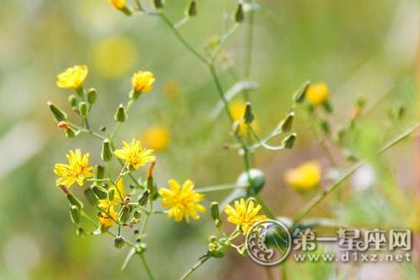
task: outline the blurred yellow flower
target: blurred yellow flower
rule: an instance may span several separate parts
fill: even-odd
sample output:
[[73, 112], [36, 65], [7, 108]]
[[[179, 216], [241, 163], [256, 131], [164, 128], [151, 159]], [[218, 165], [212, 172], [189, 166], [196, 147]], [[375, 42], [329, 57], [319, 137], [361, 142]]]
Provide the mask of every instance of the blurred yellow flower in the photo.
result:
[[[243, 100], [235, 100], [229, 103], [229, 111], [234, 121], [235, 121], [240, 124], [239, 125], [239, 132], [240, 134], [244, 134], [246, 133], [248, 129], [248, 125], [244, 123], [243, 117], [245, 112], [246, 104]], [[258, 124], [256, 120], [255, 119], [251, 125], [254, 130], [258, 130]]]
[[135, 47], [133, 43], [129, 38], [123, 37], [113, 37], [111, 38], [107, 38], [98, 42], [93, 48], [92, 51], [93, 61], [96, 71], [104, 77], [115, 78], [121, 77], [132, 69], [137, 59], [137, 52]]
[[293, 189], [298, 190], [309, 190], [314, 188], [318, 186], [320, 182], [321, 178], [321, 169], [320, 165], [316, 162], [308, 162], [301, 165], [296, 168], [289, 170], [285, 174], [285, 180]]
[[122, 177], [115, 185], [110, 186], [110, 190], [114, 190], [114, 196], [112, 200], [108, 199], [99, 200], [98, 207], [102, 210], [99, 214], [99, 223], [104, 227], [108, 228], [114, 225], [116, 220], [118, 219], [118, 215], [116, 210], [115, 210], [118, 206], [122, 204], [125, 196], [124, 185]]
[[152, 155], [153, 151], [152, 149], [147, 149], [143, 147], [140, 141], [133, 139], [130, 145], [128, 142], [123, 141], [123, 148], [114, 151], [115, 156], [119, 158], [124, 160], [129, 166], [131, 168], [137, 169], [141, 166], [143, 166], [147, 163], [155, 160], [157, 158]]
[[76, 182], [82, 187], [85, 179], [93, 176], [91, 170], [94, 168], [89, 166], [89, 153], [82, 155], [81, 151], [82, 150], [78, 149], [75, 151], [70, 150], [66, 156], [67, 158], [68, 164], [56, 164], [54, 170], [55, 174], [60, 177], [56, 181], [56, 185], [63, 185], [69, 188]]
[[238, 226], [242, 229], [243, 234], [246, 235], [248, 231], [256, 222], [267, 219], [266, 215], [258, 215], [259, 211], [263, 208], [258, 204], [256, 205], [253, 198], [249, 198], [245, 201], [243, 197], [238, 201], [237, 199], [234, 203], [235, 208], [228, 204], [225, 208], [225, 212], [228, 216], [227, 221]]
[[110, 0], [111, 5], [117, 9], [121, 9], [125, 8], [126, 4], [126, 0]]
[[160, 151], [164, 150], [168, 147], [169, 143], [169, 133], [167, 128], [162, 126], [155, 126], [147, 129], [144, 133], [144, 142], [146, 146], [151, 148], [156, 151]]
[[148, 71], [137, 71], [132, 77], [131, 81], [133, 88], [134, 91], [138, 93], [145, 93], [150, 92], [153, 88], [152, 86], [155, 81], [155, 77], [154, 77], [153, 73], [152, 73]]
[[329, 92], [327, 84], [323, 82], [312, 84], [311, 84], [307, 90], [305, 97], [310, 103], [316, 106], [326, 104], [328, 101], [329, 96]]
[[194, 183], [190, 180], [185, 181], [181, 188], [180, 184], [176, 180], [172, 179], [168, 181], [169, 188], [161, 188], [159, 193], [162, 197], [162, 206], [170, 208], [168, 215], [169, 218], [174, 218], [178, 222], [185, 218], [188, 223], [191, 216], [195, 220], [200, 219], [198, 212], [204, 213], [206, 208], [198, 203], [204, 199], [204, 195], [194, 191]]
[[58, 87], [62, 88], [73, 89], [77, 89], [81, 87], [88, 73], [88, 67], [85, 65], [78, 65], [68, 68], [62, 73], [57, 76], [57, 80], [56, 83]]

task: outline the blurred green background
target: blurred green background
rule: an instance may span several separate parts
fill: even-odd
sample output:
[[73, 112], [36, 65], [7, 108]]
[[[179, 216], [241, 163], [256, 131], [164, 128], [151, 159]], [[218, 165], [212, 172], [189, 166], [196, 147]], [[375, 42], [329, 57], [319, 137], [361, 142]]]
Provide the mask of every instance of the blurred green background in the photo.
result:
[[[155, 90], [134, 106], [118, 140], [144, 139], [144, 132], [151, 127], [164, 127], [169, 134], [169, 146], [158, 153], [157, 177], [160, 186], [165, 186], [167, 178], [175, 178], [180, 181], [190, 178], [200, 187], [234, 182], [242, 170], [242, 163], [236, 152], [223, 149], [223, 144], [233, 142], [225, 115], [213, 119], [209, 116], [219, 98], [207, 69], [181, 45], [158, 17], [142, 15], [127, 17], [111, 7], [107, 0], [0, 0], [0, 279], [147, 279], [138, 259], [133, 260], [124, 272], [119, 271], [127, 250], [116, 250], [108, 236], [79, 238], [69, 219], [65, 197], [54, 185], [53, 165], [63, 161], [66, 151], [80, 147], [90, 152], [93, 164], [99, 162], [100, 142], [85, 135], [69, 141], [57, 128], [46, 105], [48, 99], [70, 112], [67, 102], [68, 91], [55, 87], [56, 75], [75, 63], [90, 66], [86, 85], [98, 89], [99, 97], [90, 119], [94, 127], [113, 127], [113, 114], [118, 105], [126, 102], [132, 73], [138, 70], [151, 70], [157, 78]], [[251, 78], [259, 83], [259, 88], [251, 93], [260, 135], [268, 134], [292, 105], [292, 94], [306, 79], [328, 83], [335, 112], [334, 123], [338, 126], [348, 120], [355, 100], [360, 96], [366, 96], [368, 108], [352, 138], [351, 149], [361, 158], [366, 157], [418, 119], [417, 87], [420, 23], [420, 2], [412, 0], [283, 0], [258, 1], [259, 9], [255, 12], [254, 43]], [[391, 151], [357, 173], [345, 186], [340, 202], [330, 202], [319, 206], [317, 214], [366, 228], [418, 227], [418, 208], [420, 142], [415, 139]], [[314, 194], [300, 194], [288, 188], [283, 179], [284, 171], [309, 160], [318, 160], [323, 167], [323, 182], [336, 175], [309, 128], [312, 122], [297, 111], [296, 130], [299, 136], [295, 149], [284, 152], [257, 151], [254, 163], [267, 174], [267, 184], [262, 195], [279, 216], [294, 216]], [[149, 232], [147, 257], [158, 279], [177, 279], [206, 249], [208, 236], [215, 232], [208, 216], [191, 224], [173, 222], [162, 216], [153, 220]], [[417, 247], [415, 238], [412, 264], [354, 264], [343, 267], [321, 264], [290, 264], [291, 279], [417, 279]], [[201, 51], [210, 38], [221, 33], [225, 11], [233, 12], [238, 1], [220, 0], [198, 1], [198, 15], [180, 29], [187, 39]], [[222, 261], [212, 260], [198, 271], [191, 279], [265, 279], [263, 268], [232, 252]], [[243, 76], [245, 53], [245, 23], [228, 42], [225, 54], [232, 60], [239, 76]], [[174, 22], [182, 18], [187, 1], [168, 0], [165, 9]], [[388, 120], [388, 110], [404, 105], [407, 117], [396, 123]], [[225, 90], [235, 83], [220, 64], [219, 70]], [[214, 199], [222, 199], [228, 192], [208, 195], [205, 204]]]

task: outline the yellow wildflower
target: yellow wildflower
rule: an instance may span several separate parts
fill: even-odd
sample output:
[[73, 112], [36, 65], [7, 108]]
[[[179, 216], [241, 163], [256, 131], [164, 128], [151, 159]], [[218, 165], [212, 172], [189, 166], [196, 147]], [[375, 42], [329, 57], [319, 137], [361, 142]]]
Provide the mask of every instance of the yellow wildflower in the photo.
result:
[[327, 84], [323, 82], [312, 84], [311, 84], [307, 90], [305, 98], [312, 104], [316, 106], [325, 104], [328, 102], [329, 92]]
[[110, 186], [110, 190], [114, 189], [114, 196], [112, 200], [106, 199], [100, 200], [98, 206], [102, 210], [99, 214], [99, 223], [103, 226], [107, 228], [113, 226], [118, 218], [118, 214], [117, 213], [116, 208], [123, 203], [125, 195], [123, 178], [120, 178], [115, 187], [115, 185]]
[[132, 77], [131, 81], [133, 88], [134, 91], [138, 93], [146, 93], [152, 90], [153, 88], [152, 86], [155, 81], [155, 77], [154, 77], [153, 73], [152, 73], [148, 71], [137, 71]]
[[[235, 100], [229, 104], [229, 111], [234, 121], [235, 121], [240, 124], [239, 125], [239, 132], [240, 134], [244, 134], [246, 133], [248, 129], [248, 125], [246, 124], [245, 123], [243, 119], [245, 111], [246, 105], [245, 101], [239, 100]], [[255, 119], [251, 125], [254, 130], [258, 130], [258, 124], [256, 120]]]
[[126, 7], [126, 0], [110, 0], [111, 5], [117, 9], [122, 9]]
[[70, 68], [68, 68], [62, 73], [57, 76], [57, 81], [56, 83], [58, 87], [62, 88], [73, 89], [77, 89], [81, 87], [88, 73], [88, 67], [85, 65], [77, 65]]
[[246, 199], [242, 198], [238, 201], [237, 199], [234, 203], [235, 208], [228, 204], [225, 208], [225, 212], [228, 216], [228, 222], [232, 223], [238, 226], [242, 229], [243, 234], [246, 235], [249, 230], [256, 222], [267, 219], [266, 215], [258, 215], [259, 211], [263, 208], [259, 204], [255, 205], [254, 199], [250, 198]]
[[162, 188], [159, 192], [162, 197], [162, 205], [165, 207], [170, 207], [168, 215], [169, 218], [174, 218], [178, 222], [185, 218], [188, 223], [191, 216], [195, 220], [200, 219], [198, 212], [204, 213], [206, 209], [198, 202], [203, 201], [204, 195], [194, 191], [194, 183], [190, 180], [185, 181], [181, 188], [180, 184], [175, 180], [173, 179], [168, 181], [169, 188]]
[[143, 147], [140, 141], [133, 139], [130, 145], [128, 142], [123, 141], [123, 148], [114, 151], [115, 156], [123, 160], [128, 164], [130, 168], [138, 169], [140, 166], [144, 166], [147, 162], [155, 161], [156, 157], [152, 155], [153, 151], [152, 149], [147, 149]]
[[168, 147], [169, 143], [169, 133], [166, 127], [160, 126], [155, 126], [148, 129], [144, 132], [144, 141], [147, 146], [157, 151], [165, 150]]
[[309, 190], [317, 187], [320, 182], [321, 178], [321, 169], [320, 165], [316, 162], [308, 162], [301, 165], [294, 169], [288, 170], [285, 174], [285, 180], [293, 189], [298, 190]]
[[66, 155], [68, 164], [56, 164], [54, 169], [54, 173], [59, 177], [56, 182], [56, 185], [64, 185], [69, 188], [71, 186], [76, 182], [81, 186], [83, 185], [85, 179], [93, 176], [91, 172], [93, 167], [88, 166], [89, 162], [89, 153], [82, 155], [81, 150], [77, 149], [76, 151], [71, 151]]

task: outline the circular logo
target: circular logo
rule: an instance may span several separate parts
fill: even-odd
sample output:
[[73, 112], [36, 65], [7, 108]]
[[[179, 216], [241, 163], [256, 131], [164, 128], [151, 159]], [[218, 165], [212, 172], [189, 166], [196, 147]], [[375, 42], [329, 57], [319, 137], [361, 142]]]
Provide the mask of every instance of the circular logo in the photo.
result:
[[259, 264], [266, 266], [272, 266], [280, 263], [287, 258], [292, 246], [292, 240], [291, 235], [286, 226], [276, 220], [264, 220], [259, 222], [258, 222], [251, 227], [246, 236], [246, 248], [248, 253], [252, 260]]

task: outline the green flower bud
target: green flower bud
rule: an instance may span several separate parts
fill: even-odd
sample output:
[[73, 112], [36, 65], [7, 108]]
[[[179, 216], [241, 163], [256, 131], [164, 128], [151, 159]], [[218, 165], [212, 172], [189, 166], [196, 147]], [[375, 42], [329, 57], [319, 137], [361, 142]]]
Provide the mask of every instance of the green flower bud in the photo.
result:
[[191, 0], [187, 9], [186, 14], [191, 17], [196, 16], [197, 14], [197, 2], [193, 0], [192, 1]]
[[77, 225], [78, 223], [79, 225], [80, 219], [80, 210], [77, 206], [73, 205], [70, 208], [69, 214], [70, 212], [70, 217], [73, 223]]
[[65, 132], [66, 137], [70, 139], [75, 137], [77, 135], [75, 131], [70, 127], [69, 126], [69, 130], [68, 128]]
[[[105, 170], [103, 166], [101, 165], [96, 165], [95, 168], [95, 174], [94, 178], [100, 180], [104, 178]], [[99, 181], [96, 183], [100, 186], [102, 186], [103, 183]]]
[[88, 90], [87, 95], [87, 99], [89, 104], [94, 104], [96, 101], [97, 97], [97, 93], [96, 89], [92, 88]]
[[124, 206], [120, 215], [119, 220], [122, 224], [124, 224], [129, 220], [130, 214], [130, 207], [126, 206]]
[[211, 212], [211, 216], [214, 221], [219, 220], [220, 220], [219, 203], [217, 202], [211, 202], [210, 206]]
[[125, 109], [123, 105], [121, 104], [120, 104], [114, 116], [114, 119], [118, 122], [124, 122], [127, 118], [126, 110]]
[[55, 120], [58, 122], [63, 121], [67, 119], [67, 116], [65, 112], [60, 109], [50, 102], [47, 103], [53, 115]]
[[68, 97], [68, 102], [69, 104], [72, 108], [77, 106], [77, 97], [73, 94]]
[[164, 7], [163, 0], [154, 0], [153, 3], [154, 1], [154, 5], [156, 9], [162, 9]]
[[259, 193], [263, 188], [265, 184], [265, 176], [263, 172], [261, 170], [257, 169], [250, 169], [249, 172], [243, 172], [238, 178], [236, 183], [239, 187], [246, 188], [247, 188], [247, 193], [250, 195], [255, 195]]
[[115, 196], [115, 189], [109, 189], [108, 192], [108, 199], [111, 201], [113, 201]]
[[322, 120], [320, 124], [320, 127], [323, 132], [327, 135], [329, 135], [331, 132], [330, 126], [328, 122], [326, 120]]
[[296, 103], [302, 103], [305, 99], [306, 93], [310, 85], [310, 81], [306, 81], [296, 93], [295, 92], [294, 99]]
[[107, 162], [111, 161], [113, 155], [110, 143], [108, 139], [105, 139], [103, 142], [101, 154], [101, 157], [103, 161]]
[[98, 198], [95, 193], [91, 188], [88, 188], [84, 191], [84, 195], [91, 206], [96, 206], [98, 203]]
[[115, 248], [120, 249], [123, 247], [124, 247], [125, 243], [124, 238], [121, 236], [117, 236], [116, 238], [115, 236], [114, 243]]
[[136, 220], [140, 220], [142, 216], [142, 214], [139, 210], [135, 210], [133, 214], [133, 216]]
[[146, 189], [141, 195], [138, 200], [139, 205], [142, 206], [146, 205], [146, 204], [148, 201], [150, 194], [151, 193], [149, 189]]
[[250, 102], [247, 102], [246, 105], [244, 114], [243, 119], [246, 124], [251, 124], [253, 122], [254, 118], [253, 111], [252, 113], [252, 108]]
[[147, 178], [147, 190], [151, 191], [150, 192], [150, 196], [153, 201], [156, 197], [158, 193], [157, 190], [156, 184], [154, 183], [153, 176], [152, 178], [151, 176]]
[[77, 228], [76, 233], [77, 236], [81, 237], [85, 236], [85, 232], [83, 228]]
[[333, 108], [329, 102], [327, 102], [322, 105], [325, 110], [327, 113], [331, 113], [333, 112]]
[[283, 144], [284, 148], [288, 149], [292, 149], [294, 145], [297, 135], [298, 134], [294, 133], [284, 139], [283, 142]]
[[235, 17], [234, 17], [236, 22], [239, 23], [243, 22], [245, 18], [244, 13], [243, 6], [240, 2], [240, 5], [239, 3], [237, 9], [235, 13]]
[[216, 243], [217, 239], [217, 237], [215, 236], [210, 236], [208, 240], [209, 240], [209, 243]]
[[294, 117], [294, 113], [293, 111], [289, 113], [289, 114], [283, 122], [281, 123], [280, 128], [282, 132], [289, 132], [291, 130], [293, 123]]
[[71, 206], [75, 206], [80, 209], [83, 209], [83, 205], [82, 202], [77, 199], [73, 194], [69, 193], [67, 194], [67, 198]]
[[79, 111], [81, 116], [85, 118], [88, 116], [88, 107], [87, 103], [82, 101], [82, 102], [79, 103]]
[[106, 189], [102, 187], [96, 185], [95, 184], [92, 188], [93, 191], [99, 199], [106, 199], [108, 197], [108, 193]]

